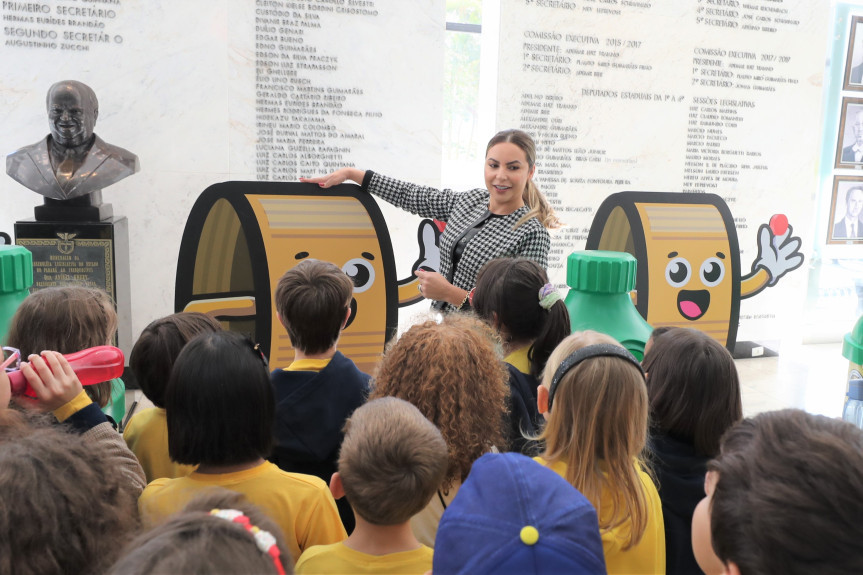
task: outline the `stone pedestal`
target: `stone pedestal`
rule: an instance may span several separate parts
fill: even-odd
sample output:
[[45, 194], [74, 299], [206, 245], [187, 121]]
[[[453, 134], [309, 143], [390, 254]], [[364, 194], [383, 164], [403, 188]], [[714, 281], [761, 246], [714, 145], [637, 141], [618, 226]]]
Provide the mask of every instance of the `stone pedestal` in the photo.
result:
[[36, 206], [34, 210], [35, 220], [39, 222], [97, 222], [110, 219], [113, 215], [112, 204], [102, 204], [102, 198], [101, 189], [89, 194], [66, 200], [58, 200], [45, 197], [42, 205]]
[[25, 220], [14, 222], [15, 243], [28, 249], [33, 254], [33, 290], [65, 285], [79, 285], [104, 289], [114, 300], [118, 315], [117, 346], [123, 350], [128, 360], [132, 345], [128, 220], [123, 215], [100, 221], [78, 222]]

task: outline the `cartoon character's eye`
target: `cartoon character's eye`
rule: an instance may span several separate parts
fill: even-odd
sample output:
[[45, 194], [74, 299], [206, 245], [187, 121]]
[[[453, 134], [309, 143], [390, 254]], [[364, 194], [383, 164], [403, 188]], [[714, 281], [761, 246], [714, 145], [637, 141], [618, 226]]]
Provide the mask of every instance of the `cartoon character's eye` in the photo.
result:
[[691, 275], [691, 268], [690, 263], [684, 258], [680, 257], [676, 257], [667, 264], [665, 272], [665, 276], [668, 283], [673, 287], [682, 287], [688, 283]]
[[725, 273], [725, 267], [722, 261], [715, 257], [710, 257], [701, 264], [700, 271], [700, 277], [705, 286], [712, 287], [717, 285], [723, 280]]
[[371, 263], [361, 258], [355, 258], [350, 260], [343, 265], [342, 269], [354, 283], [354, 293], [361, 293], [367, 290], [373, 285], [375, 278], [375, 271]]

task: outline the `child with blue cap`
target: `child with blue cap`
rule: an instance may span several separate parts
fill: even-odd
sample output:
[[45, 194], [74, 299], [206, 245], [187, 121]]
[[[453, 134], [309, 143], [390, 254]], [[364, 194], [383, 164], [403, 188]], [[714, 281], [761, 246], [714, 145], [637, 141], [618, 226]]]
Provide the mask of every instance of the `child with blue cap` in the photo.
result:
[[606, 574], [606, 569], [596, 513], [589, 501], [557, 473], [520, 454], [512, 453], [489, 453], [478, 459], [454, 500], [444, 513], [438, 529], [433, 564], [433, 575], [462, 574], [481, 575], [486, 573], [505, 574]]

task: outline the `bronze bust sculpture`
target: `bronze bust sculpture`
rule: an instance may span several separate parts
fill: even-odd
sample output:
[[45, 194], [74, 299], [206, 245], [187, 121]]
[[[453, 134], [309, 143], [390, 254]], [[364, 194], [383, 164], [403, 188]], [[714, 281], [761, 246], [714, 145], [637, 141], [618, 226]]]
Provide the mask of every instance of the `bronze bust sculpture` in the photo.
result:
[[[22, 148], [7, 156], [7, 174], [26, 187], [44, 196], [47, 204], [56, 204], [50, 200], [67, 201], [93, 194], [93, 198], [83, 204], [101, 204], [101, 195], [95, 193], [140, 170], [137, 156], [125, 149], [106, 143], [93, 132], [98, 113], [98, 102], [95, 94], [89, 86], [77, 81], [63, 81], [53, 84], [48, 92], [46, 101], [49, 120], [50, 135], [39, 142]], [[80, 200], [69, 204], [83, 205]]]

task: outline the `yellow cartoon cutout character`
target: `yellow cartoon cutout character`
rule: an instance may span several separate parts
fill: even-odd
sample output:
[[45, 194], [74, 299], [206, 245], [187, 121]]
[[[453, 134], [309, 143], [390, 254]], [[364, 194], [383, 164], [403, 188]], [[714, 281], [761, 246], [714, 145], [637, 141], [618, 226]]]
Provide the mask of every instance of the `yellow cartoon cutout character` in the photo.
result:
[[[354, 361], [361, 370], [371, 373], [385, 344], [396, 333], [399, 306], [419, 301], [416, 277], [397, 280], [392, 245], [382, 214], [373, 199], [354, 185], [342, 185], [324, 191], [311, 184], [264, 182], [226, 182], [211, 186], [202, 193], [190, 212], [179, 253], [175, 293], [175, 310], [180, 311], [200, 311], [219, 319], [225, 328], [247, 334], [259, 343], [273, 366], [288, 366], [295, 356], [290, 340], [277, 318], [272, 296], [282, 274], [306, 258], [314, 258], [338, 264], [354, 282], [351, 316], [340, 339], [339, 350]], [[425, 220], [419, 227], [420, 256], [412, 268], [438, 269], [437, 234], [432, 222]]]
[[777, 283], [782, 276], [802, 265], [801, 239], [793, 236], [786, 217], [779, 214], [758, 228], [758, 254], [748, 275], [741, 276], [738, 240], [733, 218], [725, 202], [715, 194], [698, 194], [639, 192], [621, 192], [608, 197], [596, 212], [585, 248], [628, 252], [637, 259], [636, 308], [651, 326], [691, 327], [704, 332], [730, 348], [735, 344], [741, 298], [748, 298]]

